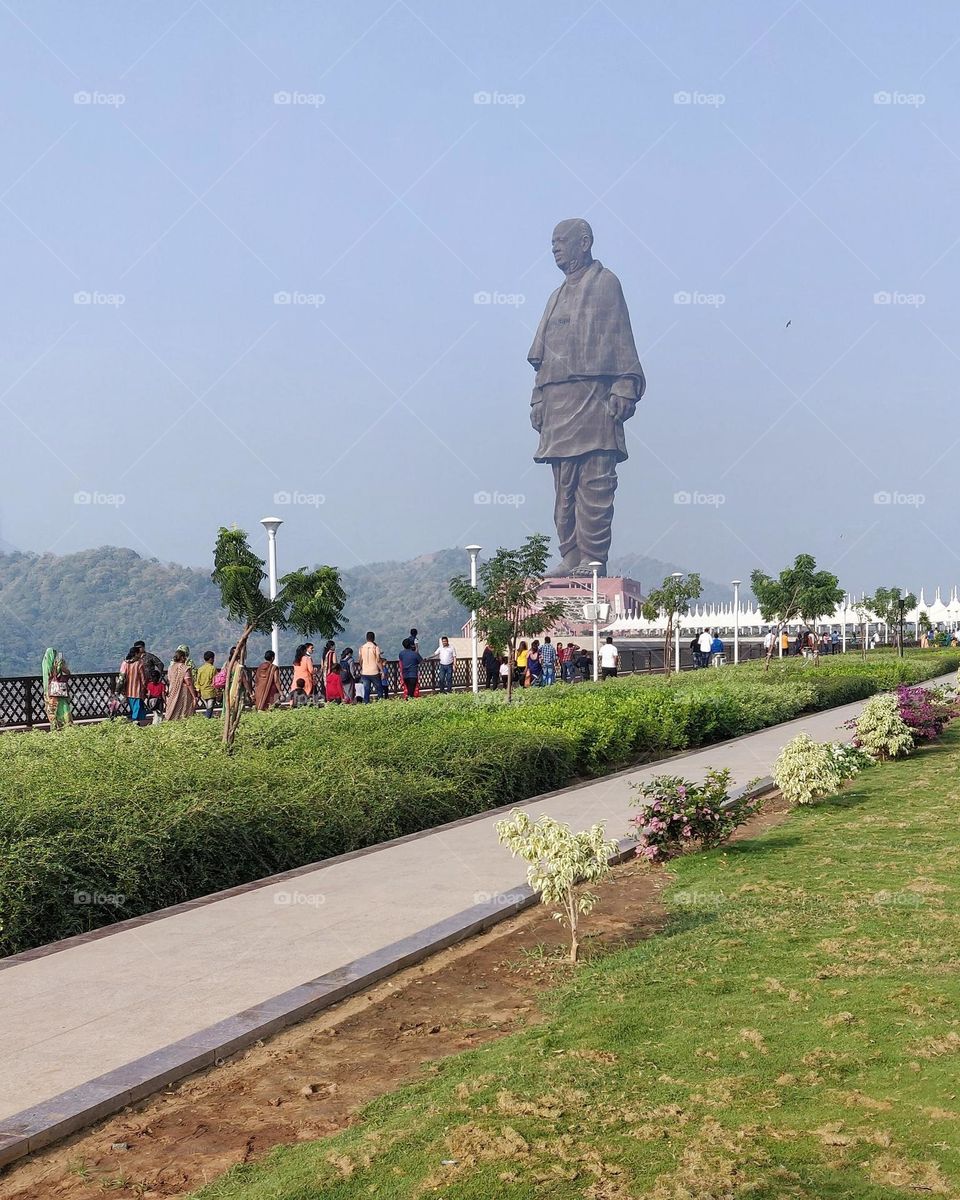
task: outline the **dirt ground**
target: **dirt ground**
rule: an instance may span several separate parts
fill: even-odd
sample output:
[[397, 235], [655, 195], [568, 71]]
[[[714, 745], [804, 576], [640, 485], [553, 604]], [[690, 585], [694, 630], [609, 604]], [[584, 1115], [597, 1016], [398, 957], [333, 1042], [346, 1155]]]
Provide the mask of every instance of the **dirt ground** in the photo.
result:
[[[542, 1018], [538, 1000], [544, 989], [565, 979], [572, 968], [562, 959], [565, 931], [539, 905], [392, 977], [381, 984], [167, 1089], [46, 1150], [15, 1163], [0, 1174], [0, 1200], [102, 1200], [105, 1195], [126, 1199], [184, 1196], [237, 1164], [261, 1157], [275, 1145], [327, 1136], [350, 1124], [361, 1106], [419, 1076], [424, 1064], [482, 1044]], [[657, 933], [666, 917], [658, 896], [670, 877], [633, 859], [618, 867], [599, 889], [601, 902], [585, 923], [584, 957], [631, 945]], [[782, 819], [787, 806], [777, 797], [735, 836], [751, 837]]]

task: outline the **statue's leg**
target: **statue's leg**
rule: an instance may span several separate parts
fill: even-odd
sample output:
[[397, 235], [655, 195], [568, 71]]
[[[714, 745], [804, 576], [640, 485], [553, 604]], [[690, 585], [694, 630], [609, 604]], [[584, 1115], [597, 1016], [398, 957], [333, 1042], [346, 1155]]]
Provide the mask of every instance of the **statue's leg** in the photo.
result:
[[576, 504], [578, 477], [581, 460], [580, 458], [554, 460], [552, 464], [555, 487], [555, 507], [554, 516], [559, 545], [559, 552], [564, 560], [577, 555], [577, 527]]
[[580, 457], [576, 492], [576, 536], [582, 562], [599, 561], [606, 566], [610, 546], [615, 492], [617, 487], [616, 456], [613, 451], [597, 451]]

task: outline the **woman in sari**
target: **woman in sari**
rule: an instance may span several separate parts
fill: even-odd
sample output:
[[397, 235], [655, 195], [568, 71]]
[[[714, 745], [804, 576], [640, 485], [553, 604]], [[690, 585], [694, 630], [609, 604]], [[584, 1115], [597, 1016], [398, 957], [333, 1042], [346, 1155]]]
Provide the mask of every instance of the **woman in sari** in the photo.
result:
[[333, 673], [338, 671], [338, 660], [334, 641], [329, 640], [325, 643], [322, 659], [322, 664], [318, 684], [318, 691], [326, 697], [326, 680]]
[[139, 646], [132, 646], [119, 670], [123, 680], [123, 690], [128, 702], [130, 720], [138, 724], [143, 714], [143, 705], [146, 694], [146, 678], [144, 666], [144, 650]]
[[47, 648], [42, 660], [42, 668], [44, 701], [51, 732], [60, 730], [72, 723], [71, 705], [68, 693], [69, 668], [61, 653], [54, 648]]
[[264, 660], [256, 670], [254, 678], [254, 702], [257, 710], [265, 711], [271, 708], [279, 698], [281, 693], [279, 670], [275, 663], [275, 655], [272, 649], [264, 653]]
[[193, 682], [192, 674], [187, 663], [187, 656], [183, 649], [177, 649], [168, 670], [168, 691], [164, 716], [167, 721], [186, 718], [193, 715], [197, 706], [197, 695]]

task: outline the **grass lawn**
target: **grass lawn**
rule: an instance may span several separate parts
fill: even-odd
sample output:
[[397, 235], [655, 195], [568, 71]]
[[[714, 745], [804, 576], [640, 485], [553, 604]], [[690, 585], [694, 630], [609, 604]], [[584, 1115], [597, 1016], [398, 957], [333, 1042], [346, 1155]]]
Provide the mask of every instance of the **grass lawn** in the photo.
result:
[[906, 760], [867, 770], [838, 800], [796, 812], [763, 836], [673, 863], [672, 923], [663, 935], [586, 965], [552, 997], [550, 1021], [502, 1041], [426, 1068], [423, 1081], [370, 1105], [356, 1126], [332, 1139], [277, 1149], [260, 1163], [241, 1167], [196, 1194], [203, 1200], [337, 1200], [434, 1196], [450, 1200], [524, 1200], [537, 1196], [599, 1200], [721, 1200], [726, 1197], [891, 1200], [908, 1196], [960, 1196], [960, 821], [960, 720], [939, 743]]

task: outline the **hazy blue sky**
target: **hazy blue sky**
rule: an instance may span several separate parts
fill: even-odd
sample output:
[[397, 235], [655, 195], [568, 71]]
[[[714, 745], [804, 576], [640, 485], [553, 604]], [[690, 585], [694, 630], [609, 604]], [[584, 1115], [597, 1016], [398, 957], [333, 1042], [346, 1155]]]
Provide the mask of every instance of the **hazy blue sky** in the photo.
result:
[[[63, 551], [113, 542], [168, 560], [207, 565], [217, 525], [282, 515], [281, 565], [400, 558], [456, 543], [514, 544], [530, 530], [553, 530], [550, 469], [532, 464], [527, 351], [545, 299], [561, 279], [548, 252], [554, 222], [581, 214], [595, 226], [595, 255], [621, 277], [649, 385], [628, 431], [630, 461], [621, 468], [613, 553], [647, 552], [724, 580], [811, 551], [851, 588], [960, 581], [957, 529], [960, 211], [960, 9], [954, 3], [850, 2], [629, 3], [625, 0], [477, 3], [401, 0], [351, 4], [237, 2], [91, 3], [10, 1], [0, 6], [0, 221], [6, 284], [0, 295], [3, 468], [0, 478], [0, 537], [22, 549]], [[477, 492], [524, 502], [476, 503]]]

